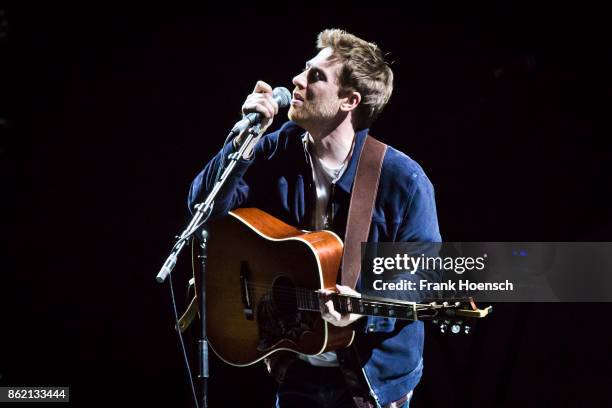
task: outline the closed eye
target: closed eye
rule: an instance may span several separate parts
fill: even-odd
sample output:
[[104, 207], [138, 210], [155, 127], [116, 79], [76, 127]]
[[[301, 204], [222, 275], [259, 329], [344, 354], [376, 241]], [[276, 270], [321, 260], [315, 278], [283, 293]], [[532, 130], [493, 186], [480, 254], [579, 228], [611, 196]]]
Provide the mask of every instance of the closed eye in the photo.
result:
[[325, 74], [317, 68], [311, 67], [308, 74], [308, 78], [309, 82], [313, 82], [324, 81], [326, 80]]

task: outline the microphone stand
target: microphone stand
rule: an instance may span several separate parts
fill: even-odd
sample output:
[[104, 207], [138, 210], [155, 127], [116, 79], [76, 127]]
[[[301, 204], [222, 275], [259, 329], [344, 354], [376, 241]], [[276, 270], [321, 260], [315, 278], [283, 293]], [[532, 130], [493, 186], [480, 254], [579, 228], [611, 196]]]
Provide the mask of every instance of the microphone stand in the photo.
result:
[[196, 211], [188, 225], [178, 238], [163, 266], [156, 277], [156, 282], [163, 283], [175, 267], [178, 256], [188, 241], [194, 234], [198, 233], [200, 240], [199, 259], [201, 264], [200, 273], [200, 290], [198, 294], [201, 325], [200, 338], [198, 342], [198, 358], [199, 376], [201, 383], [200, 408], [208, 408], [208, 381], [209, 377], [208, 346], [206, 327], [206, 268], [208, 237], [208, 233], [204, 226], [212, 210], [215, 199], [239, 160], [244, 158], [245, 152], [253, 140], [260, 132], [261, 126], [257, 124], [247, 130], [248, 134], [238, 151], [229, 155], [230, 162], [214, 185], [205, 200], [194, 207]]
[[200, 245], [198, 257], [200, 261], [200, 281], [199, 302], [198, 302], [200, 317], [200, 339], [198, 340], [199, 376], [201, 384], [201, 402], [200, 406], [203, 408], [208, 408], [208, 390], [209, 368], [208, 349], [206, 317], [206, 270], [208, 233], [206, 229], [201, 228], [200, 233]]

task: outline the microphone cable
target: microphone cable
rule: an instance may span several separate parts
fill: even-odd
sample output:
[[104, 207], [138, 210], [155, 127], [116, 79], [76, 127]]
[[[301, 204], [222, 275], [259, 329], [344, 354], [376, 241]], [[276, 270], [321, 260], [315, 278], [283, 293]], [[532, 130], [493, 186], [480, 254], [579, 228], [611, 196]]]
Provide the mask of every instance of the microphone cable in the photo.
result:
[[169, 281], [169, 287], [174, 316], [175, 318], [175, 329], [177, 332], [180, 346], [183, 357], [184, 363], [185, 368], [187, 372], [188, 379], [196, 408], [200, 408], [199, 405], [195, 389], [195, 386], [188, 358], [184, 341], [179, 325], [179, 321], [178, 314], [173, 286], [172, 274], [168, 275]]

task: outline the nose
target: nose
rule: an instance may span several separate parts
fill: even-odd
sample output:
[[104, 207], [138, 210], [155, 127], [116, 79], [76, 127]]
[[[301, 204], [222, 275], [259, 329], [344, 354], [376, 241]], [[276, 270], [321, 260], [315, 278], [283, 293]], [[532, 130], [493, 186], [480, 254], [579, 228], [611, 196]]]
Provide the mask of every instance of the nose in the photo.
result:
[[307, 70], [304, 70], [303, 72], [297, 75], [293, 78], [292, 83], [297, 87], [301, 89], [305, 88], [307, 83], [306, 78]]

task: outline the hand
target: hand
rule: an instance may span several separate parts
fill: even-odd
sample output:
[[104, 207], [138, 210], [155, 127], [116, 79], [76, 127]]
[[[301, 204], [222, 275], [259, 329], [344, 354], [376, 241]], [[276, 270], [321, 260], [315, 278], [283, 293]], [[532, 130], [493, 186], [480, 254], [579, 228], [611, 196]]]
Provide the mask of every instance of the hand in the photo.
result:
[[[270, 85], [262, 81], [258, 81], [252, 93], [247, 98], [242, 106], [242, 113], [245, 114], [253, 112], [260, 112], [264, 117], [261, 122], [261, 134], [272, 124], [273, 118], [278, 112], [279, 108], [277, 103], [273, 100], [273, 90]], [[239, 135], [235, 140], [238, 146], [241, 146], [247, 134], [243, 135]]]
[[[335, 310], [331, 299], [331, 295], [336, 292], [327, 289], [323, 289], [320, 291], [321, 309], [322, 318], [333, 325], [341, 327], [347, 326], [364, 316], [354, 313], [350, 313], [342, 314]], [[340, 285], [336, 285], [337, 291], [339, 293], [361, 297], [361, 294], [346, 286]]]

